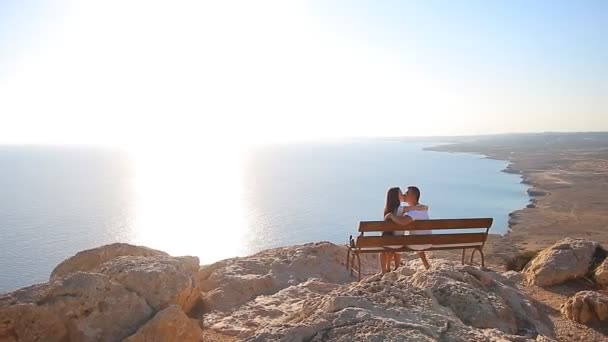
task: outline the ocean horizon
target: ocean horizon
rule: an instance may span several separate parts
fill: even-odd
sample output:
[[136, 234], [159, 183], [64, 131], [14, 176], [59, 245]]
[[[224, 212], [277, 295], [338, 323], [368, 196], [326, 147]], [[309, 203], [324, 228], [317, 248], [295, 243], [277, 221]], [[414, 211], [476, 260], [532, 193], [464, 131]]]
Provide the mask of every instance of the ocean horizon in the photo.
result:
[[196, 255], [205, 264], [231, 257], [247, 255], [269, 248], [318, 241], [346, 243], [349, 235], [356, 233], [358, 221], [381, 220], [386, 191], [389, 187], [415, 185], [421, 189], [421, 202], [430, 206], [430, 218], [492, 217], [495, 221], [490, 233], [507, 233], [509, 213], [527, 206], [529, 197], [519, 175], [501, 172], [509, 162], [487, 158], [478, 154], [436, 152], [423, 149], [439, 143], [386, 141], [357, 141], [266, 145], [220, 153], [211, 146], [203, 148], [161, 148], [133, 153], [111, 148], [51, 146], [0, 146], [0, 237], [0, 293], [47, 280], [51, 270], [61, 261], [79, 251], [114, 242], [126, 242], [163, 250], [173, 255]]

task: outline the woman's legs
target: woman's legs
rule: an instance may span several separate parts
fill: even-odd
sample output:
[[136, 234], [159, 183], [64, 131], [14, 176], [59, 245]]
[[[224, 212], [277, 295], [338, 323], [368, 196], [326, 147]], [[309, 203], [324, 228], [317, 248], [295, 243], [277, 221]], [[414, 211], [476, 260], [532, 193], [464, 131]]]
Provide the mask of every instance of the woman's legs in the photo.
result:
[[386, 265], [386, 260], [388, 256], [388, 252], [380, 252], [380, 258], [379, 256], [380, 262], [381, 272], [383, 273], [387, 273], [388, 271]]
[[[400, 253], [392, 252], [380, 252], [380, 264], [382, 273], [386, 273], [391, 271], [391, 264], [394, 260], [394, 266], [395, 264], [394, 271], [401, 266], [401, 257]], [[418, 252], [418, 256], [419, 255], [423, 263], [427, 269], [430, 267], [426, 258], [424, 252]]]
[[393, 252], [386, 252], [385, 257], [385, 261], [384, 259], [385, 264], [385, 268], [386, 272], [390, 272], [391, 271], [391, 267], [390, 266], [393, 254]]
[[390, 252], [386, 260], [386, 267], [389, 272], [391, 271], [391, 264], [394, 258], [396, 253], [394, 252]]
[[395, 253], [397, 252], [393, 253], [393, 258], [395, 266], [395, 270], [401, 266], [401, 257], [400, 253]]
[[430, 268], [430, 264], [429, 264], [425, 254], [425, 252], [417, 252], [417, 253], [424, 265], [426, 269], [428, 269]]

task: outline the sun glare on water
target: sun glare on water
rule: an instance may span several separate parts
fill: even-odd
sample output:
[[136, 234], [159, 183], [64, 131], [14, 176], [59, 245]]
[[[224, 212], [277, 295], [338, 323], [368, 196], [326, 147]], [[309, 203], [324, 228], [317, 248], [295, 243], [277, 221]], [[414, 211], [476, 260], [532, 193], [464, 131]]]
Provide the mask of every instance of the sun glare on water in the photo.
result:
[[243, 237], [247, 230], [246, 207], [242, 200], [242, 166], [244, 150], [236, 146], [226, 146], [219, 148], [212, 144], [205, 144], [194, 147], [179, 146], [141, 149], [132, 152], [135, 169], [135, 219], [133, 225], [135, 243], [163, 250], [172, 255], [197, 255], [203, 264], [243, 254]]

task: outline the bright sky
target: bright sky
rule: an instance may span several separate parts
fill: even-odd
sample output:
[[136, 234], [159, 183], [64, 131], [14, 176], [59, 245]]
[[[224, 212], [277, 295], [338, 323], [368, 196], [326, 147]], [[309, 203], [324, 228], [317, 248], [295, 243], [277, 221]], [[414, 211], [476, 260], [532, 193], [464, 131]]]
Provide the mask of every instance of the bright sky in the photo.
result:
[[608, 1], [523, 1], [326, 1], [173, 1], [129, 0], [79, 1], [7, 0], [0, 2], [0, 143], [95, 143], [133, 145], [166, 141], [189, 143], [219, 139], [233, 141], [284, 141], [330, 137], [365, 136], [451, 135], [541, 131], [608, 130]]

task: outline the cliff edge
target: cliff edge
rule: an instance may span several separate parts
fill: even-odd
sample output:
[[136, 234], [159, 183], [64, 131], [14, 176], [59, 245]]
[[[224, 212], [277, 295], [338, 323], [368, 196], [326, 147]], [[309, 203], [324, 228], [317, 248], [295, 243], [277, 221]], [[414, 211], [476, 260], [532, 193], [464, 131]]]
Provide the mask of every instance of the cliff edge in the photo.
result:
[[[122, 244], [108, 245], [79, 253], [63, 262], [52, 273], [49, 282], [28, 287], [0, 296], [0, 342], [49, 341], [349, 341], [549, 341], [555, 338], [555, 326], [543, 305], [526, 293], [525, 287], [541, 285], [546, 278], [553, 283], [587, 276], [594, 266], [598, 281], [605, 282], [605, 266], [592, 257], [599, 246], [595, 243], [571, 239], [562, 241], [533, 259], [523, 272], [501, 272], [434, 258], [431, 270], [425, 270], [418, 261], [410, 261], [396, 271], [384, 275], [373, 274], [377, 266], [374, 256], [365, 258], [362, 263], [370, 275], [360, 282], [350, 275], [344, 264], [346, 253], [345, 247], [323, 242], [272, 249], [247, 257], [227, 259], [213, 264], [200, 266], [197, 257], [174, 257], [149, 248]], [[604, 319], [604, 294], [600, 291], [587, 291], [571, 298], [563, 306], [564, 316], [583, 323]], [[563, 265], [569, 254], [579, 256], [572, 264], [576, 271], [556, 270], [568, 276], [551, 275], [552, 261]]]

